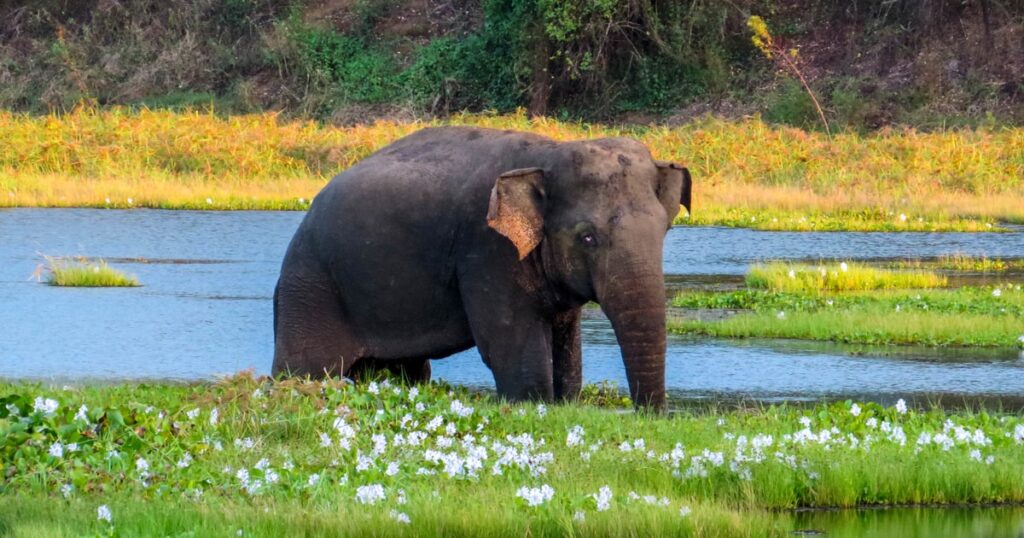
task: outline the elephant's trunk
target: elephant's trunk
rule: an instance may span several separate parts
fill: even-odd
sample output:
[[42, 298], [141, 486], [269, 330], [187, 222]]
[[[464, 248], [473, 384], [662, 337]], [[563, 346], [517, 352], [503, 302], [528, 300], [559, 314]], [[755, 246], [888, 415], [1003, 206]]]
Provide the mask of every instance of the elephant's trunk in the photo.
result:
[[606, 282], [597, 289], [598, 300], [610, 320], [621, 349], [631, 396], [636, 405], [661, 410], [665, 408], [666, 311], [663, 273], [661, 267], [661, 252], [659, 247], [656, 254], [626, 261], [617, 267], [612, 266]]

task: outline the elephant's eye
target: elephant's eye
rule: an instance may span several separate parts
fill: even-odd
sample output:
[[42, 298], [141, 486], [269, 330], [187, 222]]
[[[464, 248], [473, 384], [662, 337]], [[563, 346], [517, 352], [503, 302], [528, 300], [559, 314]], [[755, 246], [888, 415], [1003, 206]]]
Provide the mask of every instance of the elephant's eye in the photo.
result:
[[580, 241], [583, 245], [588, 246], [595, 246], [597, 242], [595, 235], [591, 233], [583, 233], [580, 237]]

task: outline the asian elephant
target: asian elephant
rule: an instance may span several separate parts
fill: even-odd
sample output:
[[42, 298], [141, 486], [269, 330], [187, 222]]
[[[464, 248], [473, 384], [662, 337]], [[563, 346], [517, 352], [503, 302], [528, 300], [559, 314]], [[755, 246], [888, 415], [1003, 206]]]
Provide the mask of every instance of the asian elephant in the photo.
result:
[[390, 144], [336, 176], [316, 197], [287, 249], [274, 295], [275, 375], [345, 375], [367, 368], [389, 368], [417, 381], [430, 379], [429, 361], [475, 346], [494, 375], [498, 395], [510, 399], [572, 399], [582, 388], [580, 322], [582, 304], [596, 300], [609, 318], [622, 351], [631, 396], [638, 405], [663, 408], [665, 400], [666, 315], [662, 259], [663, 239], [681, 205], [690, 210], [691, 178], [687, 168], [653, 159], [645, 146], [625, 137], [563, 143], [528, 133], [464, 127], [426, 128]]

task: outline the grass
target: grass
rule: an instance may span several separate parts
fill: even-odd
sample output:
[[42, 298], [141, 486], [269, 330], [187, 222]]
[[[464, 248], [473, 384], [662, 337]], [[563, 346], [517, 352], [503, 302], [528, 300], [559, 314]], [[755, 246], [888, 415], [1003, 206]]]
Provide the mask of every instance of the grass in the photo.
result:
[[[0, 523], [9, 536], [154, 535], [326, 535], [621, 536], [625, 535], [784, 536], [790, 531], [788, 517], [774, 512], [801, 506], [850, 507], [864, 504], [1024, 502], [1024, 419], [987, 411], [919, 410], [845, 401], [802, 408], [783, 405], [750, 409], [687, 411], [669, 416], [623, 413], [583, 404], [550, 406], [507, 403], [434, 383], [412, 389], [383, 382], [356, 386], [339, 382], [270, 381], [241, 375], [218, 382], [188, 385], [124, 384], [57, 388], [25, 383], [0, 383], [0, 460], [6, 480], [0, 483]], [[521, 488], [550, 487], [554, 493], [531, 506]], [[96, 518], [101, 505], [110, 509], [111, 522]], [[604, 486], [609, 489], [605, 501], [594, 498]]]
[[111, 267], [103, 260], [91, 260], [84, 258], [67, 259], [45, 256], [47, 276], [47, 283], [53, 286], [66, 287], [136, 287], [141, 285], [135, 275], [130, 275]]
[[976, 273], [986, 273], [1016, 271], [1024, 270], [1024, 259], [1013, 259], [989, 258], [985, 256], [976, 257], [963, 254], [942, 256], [934, 260], [910, 260], [893, 262], [891, 266], [902, 269], [924, 269], [941, 270]]
[[891, 271], [867, 266], [862, 264], [843, 262], [821, 263], [814, 265], [798, 263], [771, 262], [755, 265], [747, 272], [746, 283], [748, 287], [758, 289], [768, 289], [776, 291], [809, 292], [918, 288], [933, 288], [942, 287], [947, 284], [947, 278], [934, 273], [922, 271]]
[[743, 311], [722, 321], [708, 321], [673, 319], [668, 323], [672, 332], [735, 338], [760, 337], [834, 341], [847, 343], [870, 344], [949, 346], [1024, 347], [1024, 295], [1018, 283], [993, 287], [969, 287], [952, 290], [898, 290], [839, 293], [820, 293], [811, 291], [787, 292], [748, 290], [729, 292], [682, 293], [673, 300], [673, 306], [684, 308], [717, 308]]
[[443, 121], [396, 123], [334, 127], [309, 122], [282, 121], [274, 114], [221, 117], [212, 113], [83, 108], [64, 115], [33, 116], [0, 111], [0, 135], [6, 150], [0, 157], [0, 207], [142, 207], [202, 209], [303, 209], [329, 177], [401, 136], [430, 125], [455, 124], [524, 130], [564, 140], [611, 136], [632, 136], [646, 143], [656, 157], [687, 164], [697, 181], [692, 219], [681, 216], [676, 222], [774, 229], [821, 230], [987, 231], [1000, 229], [1000, 222], [1024, 223], [1024, 129], [983, 129], [921, 133], [911, 130], [887, 130], [868, 135], [841, 133], [828, 140], [824, 135], [793, 128], [771, 127], [756, 118], [738, 123], [707, 119], [680, 126], [613, 126], [530, 118], [522, 113], [502, 116], [462, 114]]

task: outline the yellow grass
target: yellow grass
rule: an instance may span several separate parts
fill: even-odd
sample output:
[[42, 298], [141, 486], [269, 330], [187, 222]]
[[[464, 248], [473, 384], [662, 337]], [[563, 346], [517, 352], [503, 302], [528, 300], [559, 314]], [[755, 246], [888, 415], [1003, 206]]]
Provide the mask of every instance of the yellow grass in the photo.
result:
[[458, 115], [442, 122], [386, 122], [350, 127], [332, 127], [305, 121], [285, 121], [272, 113], [221, 118], [211, 113], [84, 108], [63, 116], [30, 116], [0, 111], [0, 207], [33, 206], [154, 207], [228, 209], [302, 209], [330, 176], [396, 139], [428, 125], [456, 124], [525, 130], [563, 140], [610, 136], [632, 136], [646, 143], [656, 157], [686, 164], [696, 179], [693, 223], [792, 229], [989, 230], [1000, 221], [1024, 222], [1024, 129], [974, 130], [921, 133], [910, 130], [887, 130], [869, 135], [842, 133], [833, 138], [792, 128], [769, 126], [756, 119], [734, 122], [708, 119], [677, 127], [609, 126], [528, 118], [524, 115]]

